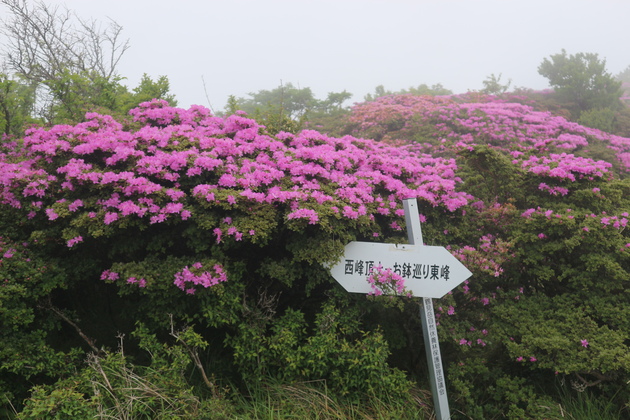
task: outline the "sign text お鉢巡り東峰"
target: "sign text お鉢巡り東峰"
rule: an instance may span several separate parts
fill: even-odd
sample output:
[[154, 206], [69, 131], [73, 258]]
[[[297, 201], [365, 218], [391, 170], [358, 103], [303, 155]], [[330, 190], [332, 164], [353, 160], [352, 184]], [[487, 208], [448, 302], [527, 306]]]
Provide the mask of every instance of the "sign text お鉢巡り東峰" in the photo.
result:
[[405, 287], [413, 296], [422, 297], [440, 298], [472, 275], [471, 272], [444, 247], [403, 244], [396, 244], [361, 242], [351, 242], [346, 245], [343, 257], [331, 269], [331, 274], [347, 291], [357, 293], [369, 293], [372, 289], [366, 278], [378, 267], [384, 270], [388, 269], [405, 279]]
[[380, 261], [376, 262], [372, 260], [355, 260], [345, 259], [344, 268], [344, 274], [348, 275], [352, 275], [356, 273], [360, 275], [368, 275], [372, 273], [377, 266], [383, 269], [389, 269], [394, 273], [405, 279], [417, 279], [440, 280], [448, 281], [450, 277], [450, 265], [422, 264], [400, 261], [394, 263], [392, 267], [384, 267]]

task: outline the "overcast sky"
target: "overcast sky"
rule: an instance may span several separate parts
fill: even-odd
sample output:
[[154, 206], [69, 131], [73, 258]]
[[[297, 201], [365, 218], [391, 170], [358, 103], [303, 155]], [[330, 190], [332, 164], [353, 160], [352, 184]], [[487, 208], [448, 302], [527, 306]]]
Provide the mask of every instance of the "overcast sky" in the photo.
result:
[[228, 95], [246, 97], [249, 92], [275, 88], [282, 82], [311, 88], [318, 98], [324, 99], [328, 92], [346, 90], [354, 94], [352, 101], [359, 102], [379, 84], [392, 91], [422, 84], [440, 84], [456, 93], [483, 88], [482, 81], [491, 74], [502, 75], [502, 81], [512, 80], [512, 87], [547, 88], [547, 80], [537, 74], [537, 67], [544, 58], [566, 49], [568, 53], [593, 52], [606, 59], [608, 71], [615, 75], [630, 65], [629, 31], [630, 1], [622, 0], [178, 0], [43, 0], [50, 5], [65, 5], [82, 17], [103, 20], [110, 18], [122, 25], [131, 45], [118, 68], [133, 88], [144, 72], [155, 78], [166, 74], [181, 107], [197, 104], [208, 106], [205, 90], [215, 111], [224, 108]]

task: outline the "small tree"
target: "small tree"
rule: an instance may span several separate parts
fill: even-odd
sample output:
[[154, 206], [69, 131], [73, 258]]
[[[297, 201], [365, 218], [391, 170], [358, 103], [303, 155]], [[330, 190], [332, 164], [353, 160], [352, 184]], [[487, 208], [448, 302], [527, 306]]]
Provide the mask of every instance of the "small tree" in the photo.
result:
[[85, 120], [85, 113], [93, 111], [121, 116], [139, 104], [154, 99], [163, 99], [176, 106], [175, 98], [169, 91], [169, 82], [167, 76], [161, 76], [155, 81], [145, 73], [136, 89], [130, 90], [120, 82], [124, 79], [118, 74], [117, 67], [122, 57], [129, 47], [129, 41], [121, 39], [122, 27], [112, 20], [103, 30], [100, 22], [82, 19], [66, 9], [62, 10], [48, 6], [40, 1], [31, 6], [24, 0], [0, 0], [9, 13], [0, 28], [0, 32], [6, 37], [4, 56], [8, 70], [15, 75], [12, 79], [8, 76], [0, 81], [3, 91], [0, 95], [0, 122], [0, 130], [18, 133], [27, 119], [36, 114], [49, 124], [72, 123]]
[[311, 109], [315, 106], [317, 102], [310, 88], [304, 88], [296, 87], [291, 83], [281, 84], [278, 87], [271, 90], [260, 90], [257, 92], [252, 92], [247, 95], [251, 98], [239, 98], [238, 103], [239, 109], [244, 111], [251, 115], [255, 115], [258, 112], [263, 112], [267, 107], [276, 108], [283, 114], [292, 119], [298, 120], [306, 114]]
[[623, 83], [625, 82], [626, 83], [630, 84], [630, 66], [629, 66], [615, 76], [616, 78], [617, 79]]
[[145, 73], [137, 87], [133, 89], [133, 94], [124, 106], [126, 111], [137, 106], [140, 103], [150, 101], [153, 99], [162, 99], [167, 101], [172, 106], [176, 106], [177, 102], [174, 95], [170, 93], [170, 82], [166, 76], [160, 76], [155, 81]]
[[58, 79], [64, 72], [89, 74], [92, 78], [100, 77], [110, 81], [117, 76], [117, 67], [123, 55], [129, 47], [129, 40], [121, 40], [122, 26], [113, 21], [103, 30], [98, 21], [81, 19], [67, 9], [61, 11], [56, 7], [51, 7], [42, 2], [37, 2], [30, 8], [26, 0], [0, 0], [9, 12], [8, 18], [3, 21], [2, 33], [6, 38], [7, 51], [5, 53], [9, 67], [32, 82], [41, 83]]
[[385, 89], [383, 85], [380, 85], [376, 87], [373, 94], [368, 94], [364, 96], [364, 101], [367, 102], [373, 101], [380, 97], [386, 96], [411, 94], [414, 95], [421, 95], [436, 96], [453, 95], [452, 91], [444, 87], [441, 83], [437, 83], [430, 86], [426, 84], [421, 84], [416, 87], [411, 87], [395, 92]]
[[20, 76], [30, 86], [35, 87], [36, 98], [35, 102], [38, 106], [38, 112], [50, 122], [54, 121], [57, 113], [61, 113], [60, 121], [82, 119], [87, 108], [100, 107], [112, 108], [115, 102], [114, 98], [120, 88], [117, 67], [123, 55], [129, 47], [129, 41], [121, 39], [122, 27], [112, 20], [104, 30], [98, 21], [81, 19], [67, 9], [61, 10], [56, 7], [51, 7], [42, 2], [37, 2], [32, 6], [25, 0], [0, 0], [0, 4], [4, 5], [8, 13], [0, 29], [5, 39], [4, 57], [9, 70]]
[[494, 73], [489, 76], [483, 82], [484, 87], [481, 92], [492, 95], [499, 95], [507, 92], [511, 84], [511, 79], [508, 80], [507, 84], [502, 84], [501, 81], [502, 74], [497, 75], [496, 77]]
[[330, 124], [330, 119], [340, 116], [348, 110], [342, 106], [344, 102], [351, 98], [352, 94], [346, 91], [338, 92], [329, 92], [327, 98], [323, 100], [317, 99], [310, 88], [295, 87], [291, 82], [270, 90], [261, 90], [255, 93], [249, 93], [249, 98], [237, 98], [230, 95], [224, 113], [228, 115], [233, 114], [238, 110], [245, 111], [248, 115], [266, 126], [268, 132], [274, 134], [283, 131], [295, 133], [303, 128], [310, 122], [317, 126]]
[[0, 134], [11, 135], [19, 135], [22, 131], [23, 125], [31, 120], [31, 114], [34, 104], [34, 88], [23, 82], [12, 78], [6, 74], [0, 73]]
[[538, 73], [548, 79], [551, 86], [563, 100], [573, 104], [575, 118], [583, 111], [600, 108], [618, 109], [620, 104], [619, 99], [622, 93], [621, 88], [621, 82], [615, 79], [605, 68], [606, 60], [600, 60], [596, 53], [580, 53], [569, 56], [563, 48], [562, 53], [553, 55], [549, 59], [545, 58], [538, 68]]

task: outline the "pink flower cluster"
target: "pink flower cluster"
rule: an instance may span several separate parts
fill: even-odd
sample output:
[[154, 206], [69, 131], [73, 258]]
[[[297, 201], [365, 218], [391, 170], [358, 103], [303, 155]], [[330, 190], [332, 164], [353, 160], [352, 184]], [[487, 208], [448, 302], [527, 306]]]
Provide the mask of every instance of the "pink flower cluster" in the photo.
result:
[[[520, 162], [521, 167], [535, 174], [555, 178], [565, 179], [571, 181], [578, 179], [586, 178], [591, 180], [595, 178], [602, 178], [609, 170], [613, 165], [604, 161], [594, 161], [591, 159], [581, 157], [577, 157], [571, 154], [561, 153], [563, 154], [552, 154], [542, 157], [532, 156], [526, 161]], [[517, 159], [513, 163], [519, 163]]]
[[[621, 230], [627, 227], [629, 214], [628, 212], [623, 212], [618, 215], [611, 215], [606, 212], [602, 212], [599, 216], [593, 213], [587, 214], [581, 217], [583, 223], [588, 223], [589, 220], [594, 220], [599, 222], [600, 227], [605, 228], [609, 226], [618, 230]], [[543, 217], [549, 220], [556, 219], [560, 221], [577, 219], [572, 214], [572, 209], [567, 209], [563, 212], [556, 212], [552, 210], [544, 210], [538, 207], [536, 209], [532, 208], [528, 209], [521, 214], [521, 216], [528, 219], [534, 217]], [[581, 228], [584, 232], [589, 232], [590, 228], [586, 225]], [[537, 236], [542, 239], [546, 237], [545, 233], [541, 233]]]
[[190, 269], [187, 265], [179, 272], [175, 273], [174, 278], [175, 276], [174, 284], [183, 291], [189, 294], [194, 294], [198, 290], [194, 287], [199, 285], [205, 288], [209, 288], [227, 280], [227, 275], [222, 266], [218, 264], [213, 265], [211, 271], [205, 270], [203, 264], [200, 262], [195, 262]]
[[[73, 126], [61, 125], [49, 129], [37, 128], [28, 131], [22, 147], [0, 157], [0, 202], [29, 210], [31, 219], [43, 212], [49, 221], [59, 221], [67, 217], [86, 215], [93, 221], [114, 226], [130, 218], [148, 219], [149, 224], [192, 218], [196, 203], [247, 207], [248, 203], [263, 203], [275, 206], [287, 206], [286, 220], [303, 219], [312, 225], [321, 222], [321, 205], [348, 219], [366, 218], [372, 220], [378, 216], [401, 217], [401, 199], [416, 197], [433, 206], [442, 206], [452, 212], [468, 203], [470, 195], [456, 190], [459, 179], [454, 175], [457, 168], [454, 159], [436, 158], [406, 149], [351, 137], [333, 138], [314, 131], [306, 130], [297, 135], [281, 133], [275, 138], [264, 134], [262, 127], [252, 120], [236, 115], [223, 118], [212, 116], [206, 108], [196, 107], [186, 110], [169, 107], [161, 101], [152, 101], [130, 111], [136, 122], [146, 124], [135, 131], [127, 131], [109, 116], [87, 114], [88, 121]], [[68, 245], [73, 246], [81, 241], [71, 239]]]
[[[13, 258], [17, 251], [12, 245], [10, 245], [6, 242], [4, 237], [0, 236], [0, 254], [2, 257], [0, 260], [0, 266], [2, 266], [2, 259], [3, 258], [8, 259]], [[23, 243], [22, 245], [25, 249], [28, 245], [27, 243]]]
[[368, 276], [367, 280], [370, 285], [372, 290], [368, 294], [374, 296], [387, 295], [406, 296], [411, 297], [411, 293], [406, 290], [405, 285], [405, 279], [401, 276], [395, 273], [390, 269], [383, 269], [383, 267], [379, 265], [373, 269], [373, 270]]
[[511, 244], [502, 240], [496, 238], [492, 235], [484, 235], [479, 240], [480, 244], [477, 248], [467, 245], [455, 250], [449, 250], [456, 258], [469, 267], [474, 267], [485, 273], [495, 277], [501, 276], [504, 271], [501, 266], [504, 262], [509, 261], [513, 254], [511, 251]]
[[100, 278], [101, 280], [110, 281], [114, 281], [118, 280], [120, 276], [119, 273], [111, 271], [112, 270], [106, 270], [104, 271], [103, 271]]
[[[614, 151], [623, 170], [630, 173], [630, 138], [621, 137], [583, 126], [547, 112], [535, 111], [532, 107], [518, 103], [510, 103], [491, 96], [479, 96], [463, 95], [459, 97], [425, 97], [409, 95], [381, 97], [374, 101], [356, 104], [349, 121], [356, 135], [408, 142], [416, 137], [419, 130], [431, 141], [417, 146], [436, 156], [451, 152], [454, 146], [469, 148], [477, 144], [485, 144], [508, 152], [525, 154], [529, 156], [546, 155], [555, 151], [559, 152], [550, 161], [565, 166], [558, 171], [561, 175], [566, 168], [575, 167], [577, 172], [606, 172], [608, 168], [602, 168], [600, 164], [584, 157], [581, 161], [576, 156], [565, 154], [569, 151], [574, 153], [587, 152], [589, 147], [602, 144]], [[554, 169], [553, 163], [550, 170]]]
[[135, 277], [129, 277], [126, 282], [128, 283], [126, 284], [134, 284], [138, 286], [139, 288], [143, 288], [146, 287], [147, 283], [145, 279], [143, 278], [138, 279]]
[[446, 98], [426, 96], [404, 95], [383, 96], [373, 101], [358, 104], [353, 107], [349, 120], [350, 124], [354, 127], [355, 132], [363, 136], [380, 140], [393, 141], [404, 137], [405, 133], [413, 129], [418, 115], [424, 115], [443, 106], [447, 106], [452, 102]]

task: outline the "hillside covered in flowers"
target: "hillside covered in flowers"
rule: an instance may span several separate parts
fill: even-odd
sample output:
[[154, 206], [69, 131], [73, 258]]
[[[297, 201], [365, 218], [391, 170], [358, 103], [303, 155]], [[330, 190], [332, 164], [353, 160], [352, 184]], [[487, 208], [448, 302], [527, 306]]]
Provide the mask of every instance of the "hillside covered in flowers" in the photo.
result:
[[[621, 407], [630, 396], [630, 235], [627, 227], [630, 209], [630, 139], [583, 126], [524, 104], [523, 98], [501, 99], [490, 96], [440, 97], [397, 95], [355, 105], [344, 124], [348, 136], [332, 137], [314, 130], [274, 134], [242, 112], [220, 118], [201, 106], [183, 110], [157, 100], [139, 105], [125, 121], [92, 112], [83, 123], [29, 129], [23, 137], [3, 144], [0, 159], [1, 288], [0, 391], [23, 398], [32, 385], [52, 385], [41, 393], [64, 392], [76, 397], [92, 395], [83, 372], [86, 353], [99, 354], [103, 364], [111, 363], [122, 340], [130, 340], [127, 362], [159, 369], [159, 356], [173, 361], [175, 345], [192, 355], [177, 378], [185, 389], [187, 368], [215, 395], [224, 384], [262, 383], [270, 377], [287, 382], [324, 380], [331, 389], [348, 396], [387, 392], [405, 394], [415, 385], [429, 387], [421, 350], [417, 302], [413, 299], [348, 295], [325, 269], [339, 258], [347, 241], [406, 242], [402, 199], [417, 197], [426, 244], [446, 246], [475, 274], [466, 283], [435, 303], [448, 388], [457, 409], [473, 418], [553, 416], [554, 383], [561, 380], [613, 400]], [[97, 410], [94, 400], [86, 397], [84, 410]]]

